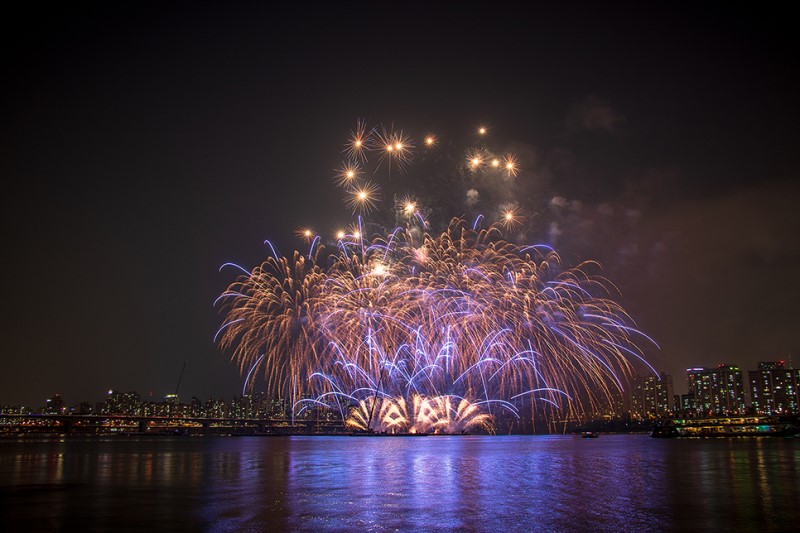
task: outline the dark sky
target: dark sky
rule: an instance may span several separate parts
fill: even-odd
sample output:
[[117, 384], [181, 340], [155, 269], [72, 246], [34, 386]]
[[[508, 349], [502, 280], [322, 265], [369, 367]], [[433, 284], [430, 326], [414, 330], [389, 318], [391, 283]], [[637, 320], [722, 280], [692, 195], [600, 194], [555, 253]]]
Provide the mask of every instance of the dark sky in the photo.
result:
[[800, 357], [800, 247], [798, 213], [800, 194], [799, 82], [794, 19], [779, 3], [702, 2], [566, 3], [519, 12], [513, 4], [415, 3], [318, 4], [86, 2], [54, 7], [39, 2], [3, 12], [2, 174], [3, 178], [2, 361], [0, 404], [40, 405], [56, 391], [69, 403], [100, 399], [108, 388], [138, 391], [159, 398], [175, 389], [184, 362], [181, 396], [230, 397], [242, 390], [238, 371], [211, 342], [220, 321], [211, 304], [233, 278], [218, 267], [229, 260], [251, 267], [267, 257], [263, 239], [273, 239], [284, 252], [303, 245], [292, 235], [299, 225], [330, 228], [351, 220], [331, 177], [342, 161], [341, 148], [358, 118], [399, 127], [414, 136], [433, 130], [443, 139], [465, 139], [480, 123], [519, 156], [522, 171], [513, 192], [533, 222], [529, 240], [555, 244], [566, 264], [592, 258], [601, 261], [639, 327], [662, 345], [645, 353], [655, 367], [674, 375], [679, 393], [685, 389], [685, 368], [731, 362], [750, 370], [760, 361]]

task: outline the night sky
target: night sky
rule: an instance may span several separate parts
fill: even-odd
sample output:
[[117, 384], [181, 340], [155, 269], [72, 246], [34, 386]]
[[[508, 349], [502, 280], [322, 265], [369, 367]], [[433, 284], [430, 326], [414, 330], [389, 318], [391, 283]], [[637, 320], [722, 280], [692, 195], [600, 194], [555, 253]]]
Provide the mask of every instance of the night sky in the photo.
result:
[[[444, 142], [463, 143], [479, 125], [488, 125], [493, 141], [517, 154], [522, 171], [510, 191], [531, 222], [527, 240], [555, 245], [567, 265], [596, 258], [623, 295], [617, 298], [661, 349], [645, 349], [654, 367], [674, 375], [677, 392], [685, 392], [685, 368], [731, 362], [749, 371], [760, 361], [800, 357], [800, 247], [798, 213], [800, 194], [799, 78], [794, 20], [781, 4], [714, 2], [567, 3], [520, 12], [510, 4], [326, 4], [206, 3], [84, 2], [54, 7], [36, 3], [3, 11], [2, 133], [3, 221], [1, 403], [38, 406], [58, 391], [67, 404], [101, 399], [107, 389], [134, 390], [157, 399], [174, 391], [185, 361], [180, 396], [229, 397], [240, 393], [242, 378], [211, 340], [221, 321], [211, 304], [235, 275], [218, 267], [229, 260], [251, 268], [267, 258], [266, 238], [285, 253], [304, 245], [293, 233], [304, 224], [328, 233], [352, 220], [332, 179], [350, 131], [358, 118], [398, 128], [418, 139], [431, 130]], [[456, 188], [420, 200], [460, 208], [466, 192]]]

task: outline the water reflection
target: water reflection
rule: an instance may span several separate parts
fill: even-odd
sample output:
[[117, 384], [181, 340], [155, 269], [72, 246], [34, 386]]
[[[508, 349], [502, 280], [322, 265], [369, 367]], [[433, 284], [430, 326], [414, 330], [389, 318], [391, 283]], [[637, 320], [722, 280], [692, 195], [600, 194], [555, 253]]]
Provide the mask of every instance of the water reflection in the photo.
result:
[[376, 438], [358, 437], [67, 439], [60, 441], [0, 439], [0, 530], [97, 530], [242, 531], [287, 530], [297, 531], [470, 530], [568, 531], [588, 528], [598, 531], [660, 531], [740, 530], [781, 531], [800, 518], [800, 439], [756, 438], [708, 440], [663, 440], [640, 435], [608, 435], [590, 440], [569, 436]]

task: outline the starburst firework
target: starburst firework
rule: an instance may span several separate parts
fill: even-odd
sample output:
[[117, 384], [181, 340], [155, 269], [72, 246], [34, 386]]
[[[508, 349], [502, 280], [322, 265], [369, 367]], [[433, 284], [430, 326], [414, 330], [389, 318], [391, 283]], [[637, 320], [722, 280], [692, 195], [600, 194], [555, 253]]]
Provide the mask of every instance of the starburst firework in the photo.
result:
[[[349, 232], [339, 231], [333, 247], [327, 248], [315, 236], [307, 254], [296, 253], [290, 258], [274, 255], [232, 283], [216, 302], [225, 319], [215, 338], [247, 377], [245, 387], [252, 387], [253, 376], [263, 376], [269, 394], [292, 399], [295, 408], [318, 406], [334, 409], [350, 427], [385, 431], [460, 432], [478, 428], [491, 431], [495, 413], [517, 415], [523, 405], [563, 416], [583, 417], [599, 405], [608, 404], [623, 388], [637, 361], [646, 363], [637, 341], [650, 338], [638, 331], [630, 317], [612, 298], [613, 285], [594, 272], [599, 266], [590, 262], [566, 269], [555, 251], [545, 246], [524, 246], [507, 240], [504, 231], [517, 228], [523, 220], [515, 206], [507, 210], [499, 221], [485, 229], [458, 216], [443, 231], [434, 233], [411, 196], [395, 199], [394, 207], [405, 216], [405, 226], [365, 234], [361, 217]], [[369, 182], [349, 188], [348, 207], [363, 215], [378, 206], [378, 186]], [[385, 129], [375, 142], [402, 163], [402, 152], [414, 144], [401, 133]], [[513, 154], [493, 161], [485, 148], [469, 151], [468, 164], [480, 157], [480, 166], [493, 165], [511, 176], [519, 172]], [[353, 138], [364, 138], [365, 126], [360, 121]], [[314, 232], [303, 230], [302, 237], [310, 240]]]

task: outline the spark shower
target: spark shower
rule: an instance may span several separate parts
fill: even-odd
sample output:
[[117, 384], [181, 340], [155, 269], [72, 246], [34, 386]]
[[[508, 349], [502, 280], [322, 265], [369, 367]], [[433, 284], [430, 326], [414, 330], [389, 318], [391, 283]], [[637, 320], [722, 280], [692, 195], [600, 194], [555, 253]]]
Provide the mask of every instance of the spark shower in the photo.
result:
[[[433, 154], [440, 140], [430, 133], [418, 144], [403, 131], [358, 121], [343, 151], [345, 160], [333, 176], [354, 219], [350, 228], [333, 229], [327, 236], [306, 227], [297, 231], [308, 249], [282, 257], [267, 240], [268, 258], [251, 271], [230, 263], [222, 266], [238, 268], [239, 275], [215, 301], [223, 320], [214, 340], [239, 368], [244, 380], [244, 393], [261, 383], [269, 396], [287, 399], [298, 414], [309, 408], [331, 409], [351, 429], [395, 433], [459, 433], [477, 430], [492, 432], [498, 416], [520, 417], [522, 412], [554, 419], [583, 419], [616, 401], [638, 364], [650, 369], [639, 343], [653, 341], [637, 329], [633, 320], [613, 298], [616, 288], [600, 274], [600, 264], [590, 261], [566, 268], [555, 250], [543, 244], [519, 244], [516, 238], [525, 226], [525, 214], [514, 201], [498, 206], [494, 216], [455, 217], [437, 231], [427, 216], [432, 209], [413, 195], [404, 179], [417, 155]], [[519, 178], [521, 169], [515, 154], [496, 153], [487, 146], [487, 129], [480, 128], [453, 172], [465, 176], [508, 183]], [[467, 202], [481, 192], [471, 187], [466, 193]]]

